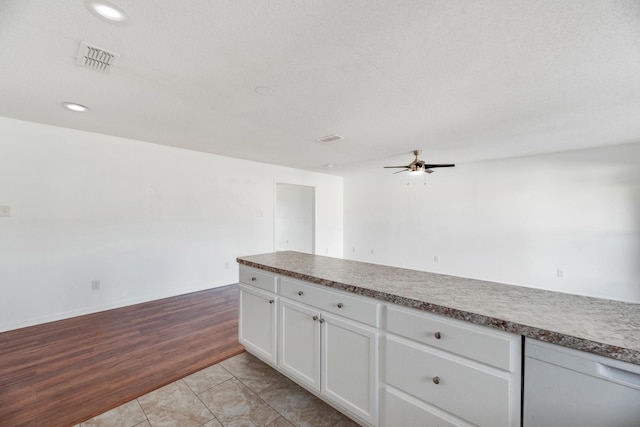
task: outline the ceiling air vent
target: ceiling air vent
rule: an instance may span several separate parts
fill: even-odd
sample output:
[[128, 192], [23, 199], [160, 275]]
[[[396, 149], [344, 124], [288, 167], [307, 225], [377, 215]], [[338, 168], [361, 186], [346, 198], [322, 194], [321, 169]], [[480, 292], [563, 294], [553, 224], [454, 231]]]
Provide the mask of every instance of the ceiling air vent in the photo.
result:
[[101, 72], [107, 73], [113, 65], [116, 59], [120, 55], [89, 44], [85, 42], [80, 42], [80, 46], [78, 52], [75, 64]]
[[330, 135], [320, 138], [316, 139], [316, 141], [326, 143], [335, 141], [343, 139], [344, 137], [334, 134], [335, 135]]

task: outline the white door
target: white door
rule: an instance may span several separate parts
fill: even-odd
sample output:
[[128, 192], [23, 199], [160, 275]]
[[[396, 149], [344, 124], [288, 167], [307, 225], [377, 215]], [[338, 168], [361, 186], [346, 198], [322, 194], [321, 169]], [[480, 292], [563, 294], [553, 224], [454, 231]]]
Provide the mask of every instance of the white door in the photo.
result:
[[276, 183], [275, 224], [275, 251], [289, 250], [307, 253], [314, 253], [315, 241], [315, 187], [281, 183]]
[[323, 314], [322, 333], [322, 392], [330, 399], [374, 425], [377, 424], [377, 405], [378, 351], [378, 335], [376, 330], [339, 317]]
[[285, 372], [316, 390], [320, 391], [320, 333], [319, 312], [283, 298], [280, 301], [280, 333], [278, 366]]
[[241, 284], [240, 287], [239, 310], [239, 341], [251, 352], [264, 359], [269, 362], [276, 363], [276, 334], [277, 316], [275, 296], [269, 293], [245, 286]]

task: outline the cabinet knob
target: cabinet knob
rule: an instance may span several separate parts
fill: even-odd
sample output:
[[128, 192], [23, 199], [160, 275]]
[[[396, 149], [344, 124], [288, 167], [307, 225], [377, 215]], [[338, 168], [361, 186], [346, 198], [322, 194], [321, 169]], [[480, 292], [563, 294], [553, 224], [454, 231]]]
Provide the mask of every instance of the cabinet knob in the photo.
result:
[[301, 296], [305, 293], [303, 291], [299, 291], [296, 293], [300, 296]]
[[432, 379], [435, 385], [436, 383], [436, 385], [440, 384], [440, 379], [437, 375], [436, 377], [432, 377], [434, 378]]
[[325, 320], [321, 318], [320, 320], [319, 318], [319, 321], [321, 324], [325, 322]]
[[338, 308], [342, 308], [344, 306], [343, 303], [338, 303], [337, 306]]
[[434, 335], [435, 338], [439, 340], [439, 338], [440, 340], [442, 336], [440, 332], [435, 332]]
[[318, 316], [313, 316], [312, 320], [313, 319], [315, 321], [319, 320], [318, 319]]
[[273, 304], [274, 302], [274, 300], [272, 299], [268, 301], [270, 302], [268, 303]]
[[256, 277], [252, 277], [251, 280], [252, 281], [254, 282], [258, 279]]

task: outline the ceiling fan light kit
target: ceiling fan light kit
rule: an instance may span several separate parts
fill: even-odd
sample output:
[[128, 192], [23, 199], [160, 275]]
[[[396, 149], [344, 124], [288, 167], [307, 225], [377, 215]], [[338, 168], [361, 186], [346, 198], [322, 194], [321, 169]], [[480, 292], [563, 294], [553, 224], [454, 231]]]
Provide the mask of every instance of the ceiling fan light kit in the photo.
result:
[[402, 170], [393, 173], [395, 174], [408, 171], [412, 175], [420, 175], [426, 173], [433, 173], [433, 168], [451, 167], [455, 167], [455, 164], [428, 164], [422, 160], [419, 159], [419, 155], [423, 152], [420, 150], [413, 150], [413, 154], [415, 155], [415, 159], [408, 165], [400, 166], [386, 166], [383, 168], [402, 168]]

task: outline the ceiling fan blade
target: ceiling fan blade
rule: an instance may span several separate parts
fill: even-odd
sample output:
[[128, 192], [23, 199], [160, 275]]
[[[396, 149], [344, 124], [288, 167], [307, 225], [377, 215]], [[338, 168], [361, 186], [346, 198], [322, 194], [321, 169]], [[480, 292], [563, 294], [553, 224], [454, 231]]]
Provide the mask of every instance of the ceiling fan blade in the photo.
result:
[[409, 170], [407, 167], [406, 169], [392, 173], [395, 174], [408, 171]]
[[409, 166], [384, 166], [384, 168], [409, 168]]
[[455, 167], [455, 164], [426, 164], [425, 163], [424, 168], [433, 168], [450, 167]]

